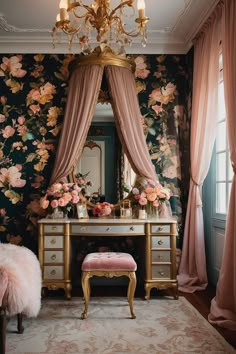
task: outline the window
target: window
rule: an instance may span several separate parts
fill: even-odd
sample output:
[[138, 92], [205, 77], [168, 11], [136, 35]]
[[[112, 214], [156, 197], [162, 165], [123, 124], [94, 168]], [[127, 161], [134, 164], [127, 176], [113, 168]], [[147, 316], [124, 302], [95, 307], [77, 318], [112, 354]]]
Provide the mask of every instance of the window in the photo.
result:
[[229, 153], [228, 144], [226, 122], [226, 116], [224, 94], [223, 71], [222, 55], [220, 55], [220, 70], [218, 90], [218, 118], [216, 139], [215, 150], [215, 160], [216, 172], [215, 189], [216, 193], [215, 208], [215, 214], [226, 214], [229, 200], [233, 174]]

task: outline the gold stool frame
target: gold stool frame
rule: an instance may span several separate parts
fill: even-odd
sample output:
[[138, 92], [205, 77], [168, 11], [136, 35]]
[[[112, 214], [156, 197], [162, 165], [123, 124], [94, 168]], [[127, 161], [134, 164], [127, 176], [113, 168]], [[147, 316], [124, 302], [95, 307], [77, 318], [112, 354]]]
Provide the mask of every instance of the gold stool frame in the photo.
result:
[[100, 271], [102, 270], [93, 271], [89, 270], [91, 271], [82, 271], [82, 286], [84, 298], [84, 310], [81, 316], [81, 319], [86, 319], [87, 317], [88, 307], [91, 291], [89, 279], [93, 277], [94, 276], [111, 278], [114, 277], [126, 276], [129, 278], [129, 282], [127, 296], [128, 301], [130, 308], [131, 318], [134, 319], [136, 318], [133, 307], [133, 300], [136, 287], [136, 276], [135, 271], [126, 271], [120, 270], [114, 271]]

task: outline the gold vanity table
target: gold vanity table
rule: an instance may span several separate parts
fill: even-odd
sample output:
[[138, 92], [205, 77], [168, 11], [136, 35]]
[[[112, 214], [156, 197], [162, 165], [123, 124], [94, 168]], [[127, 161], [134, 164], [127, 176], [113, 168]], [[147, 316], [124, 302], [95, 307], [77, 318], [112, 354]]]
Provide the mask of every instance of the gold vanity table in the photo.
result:
[[129, 236], [142, 237], [144, 241], [143, 255], [145, 260], [144, 282], [145, 290], [145, 299], [150, 299], [150, 290], [153, 288], [164, 289], [171, 288], [173, 291], [174, 298], [178, 299], [176, 272], [176, 220], [172, 219], [147, 219], [147, 220], [120, 218], [101, 218], [79, 219], [49, 219], [45, 218], [38, 221], [39, 227], [39, 259], [42, 271], [42, 286], [51, 289], [64, 288], [67, 300], [71, 298], [71, 289], [70, 266], [71, 238], [83, 236], [102, 236], [106, 237], [113, 236]]

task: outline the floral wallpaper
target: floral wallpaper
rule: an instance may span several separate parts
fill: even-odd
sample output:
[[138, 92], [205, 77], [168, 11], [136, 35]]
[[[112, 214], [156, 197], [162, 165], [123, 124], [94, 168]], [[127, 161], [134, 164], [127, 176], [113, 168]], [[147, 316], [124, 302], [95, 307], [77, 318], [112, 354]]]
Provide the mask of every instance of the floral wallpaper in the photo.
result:
[[[26, 245], [37, 253], [37, 220], [45, 216], [45, 211], [40, 208], [39, 201], [47, 189], [55, 156], [60, 130], [62, 125], [68, 85], [68, 66], [74, 55], [33, 55], [29, 54], [19, 55], [0, 55], [0, 241]], [[179, 218], [179, 236], [181, 241], [187, 199], [189, 174], [189, 139], [191, 100], [191, 76], [192, 68], [191, 55], [136, 55], [134, 58], [137, 66], [135, 74], [136, 84], [142, 117], [141, 117], [148, 148], [160, 180], [163, 185], [171, 189], [171, 206], [174, 214]], [[98, 246], [94, 242], [84, 245], [84, 252], [99, 247], [104, 247], [100, 242]], [[133, 248], [132, 240], [126, 239], [121, 246], [122, 249]], [[119, 247], [115, 241], [115, 248]]]

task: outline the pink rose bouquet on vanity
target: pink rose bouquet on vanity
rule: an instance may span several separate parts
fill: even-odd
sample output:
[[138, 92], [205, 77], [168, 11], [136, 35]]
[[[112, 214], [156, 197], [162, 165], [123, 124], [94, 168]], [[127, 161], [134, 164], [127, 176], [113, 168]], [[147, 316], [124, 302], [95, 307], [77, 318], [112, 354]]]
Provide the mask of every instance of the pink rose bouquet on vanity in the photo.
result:
[[99, 203], [100, 202], [96, 203], [95, 207], [92, 209], [93, 215], [104, 216], [109, 216], [111, 213], [113, 208], [113, 204], [111, 204], [107, 202]]
[[81, 192], [81, 188], [75, 183], [54, 183], [54, 184], [50, 186], [47, 190], [46, 194], [40, 200], [40, 205], [43, 209], [47, 209], [51, 212], [57, 208], [65, 213], [69, 212], [79, 201], [80, 200], [79, 193]]
[[154, 181], [150, 179], [143, 177], [138, 177], [133, 188], [132, 187], [128, 198], [130, 198], [133, 205], [136, 206], [141, 206], [141, 208], [146, 210], [148, 216], [160, 214], [161, 217], [168, 217], [172, 215], [172, 214], [169, 202], [170, 197], [170, 193], [169, 189], [163, 187], [158, 181]]
[[164, 202], [170, 198], [170, 193], [168, 189], [163, 187], [162, 185], [150, 179], [142, 178], [141, 178], [137, 181], [137, 185], [132, 189], [132, 193], [134, 197], [134, 198], [141, 206], [145, 206], [149, 204], [154, 207], [158, 207], [160, 204]]

